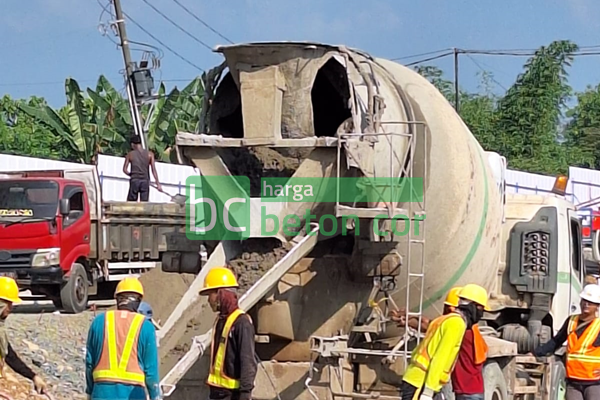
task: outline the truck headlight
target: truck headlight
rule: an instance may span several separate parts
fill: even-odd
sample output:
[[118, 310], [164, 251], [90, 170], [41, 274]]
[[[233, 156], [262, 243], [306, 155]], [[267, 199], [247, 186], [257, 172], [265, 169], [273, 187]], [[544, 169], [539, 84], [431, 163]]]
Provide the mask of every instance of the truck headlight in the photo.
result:
[[54, 265], [58, 265], [60, 262], [60, 248], [52, 248], [48, 249], [41, 249], [37, 250], [32, 259], [32, 267], [46, 267]]

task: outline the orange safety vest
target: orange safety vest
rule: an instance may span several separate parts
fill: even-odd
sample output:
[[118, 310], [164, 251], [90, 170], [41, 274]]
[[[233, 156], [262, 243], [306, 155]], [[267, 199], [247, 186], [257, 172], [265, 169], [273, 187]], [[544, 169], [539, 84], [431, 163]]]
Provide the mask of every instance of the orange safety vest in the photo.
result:
[[104, 342], [100, 359], [93, 371], [93, 378], [94, 382], [102, 382], [121, 383], [129, 385], [145, 386], [145, 376], [138, 362], [138, 342], [140, 329], [145, 318], [143, 315], [125, 310], [112, 310], [105, 313], [105, 319]]
[[596, 318], [587, 326], [579, 339], [575, 331], [579, 323], [579, 316], [571, 316], [568, 326], [567, 353], [566, 360], [566, 374], [568, 378], [591, 381], [600, 379], [600, 347], [594, 347], [594, 343], [600, 331], [600, 319]]
[[487, 357], [488, 346], [480, 332], [478, 325], [473, 325], [472, 328], [473, 333], [474, 355], [474, 361], [476, 365], [482, 364], [486, 361]]
[[[424, 371], [428, 371], [431, 360], [431, 356], [429, 353], [429, 346], [437, 331], [445, 321], [451, 318], [461, 318], [463, 317], [456, 313], [448, 313], [450, 314], [443, 315], [433, 320], [427, 330], [425, 338], [420, 343], [418, 347], [414, 351], [411, 362]], [[441, 379], [441, 383], [446, 385], [450, 380], [450, 374], [453, 369], [456, 362], [456, 358], [453, 364], [449, 371], [445, 371]]]
[[[228, 317], [223, 327], [223, 329], [219, 338], [213, 337], [211, 345], [211, 364], [207, 384], [213, 386], [233, 390], [238, 389], [240, 385], [239, 380], [228, 377], [225, 373], [223, 366], [225, 358], [229, 334], [234, 323], [240, 315], [245, 314], [241, 309], [235, 309]], [[214, 352], [214, 346], [217, 338], [219, 341], [216, 356]], [[215, 336], [218, 319], [215, 322], [213, 330]]]

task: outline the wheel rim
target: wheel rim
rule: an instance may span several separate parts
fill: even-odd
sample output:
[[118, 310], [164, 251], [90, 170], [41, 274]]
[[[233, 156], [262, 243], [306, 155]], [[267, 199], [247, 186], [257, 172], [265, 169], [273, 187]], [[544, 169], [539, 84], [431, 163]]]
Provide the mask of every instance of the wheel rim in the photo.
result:
[[85, 301], [85, 296], [86, 292], [85, 283], [82, 277], [81, 276], [77, 276], [77, 277], [74, 283], [75, 283], [75, 293], [76, 301], [80, 304]]

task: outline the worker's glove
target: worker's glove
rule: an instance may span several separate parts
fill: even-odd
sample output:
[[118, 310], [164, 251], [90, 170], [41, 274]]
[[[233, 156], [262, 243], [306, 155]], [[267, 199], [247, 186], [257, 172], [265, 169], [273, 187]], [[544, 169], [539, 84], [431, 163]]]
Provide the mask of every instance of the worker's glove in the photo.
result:
[[37, 393], [42, 394], [46, 392], [46, 388], [47, 386], [43, 379], [40, 377], [36, 375], [33, 379], [34, 386]]
[[426, 387], [424, 387], [421, 394], [419, 398], [419, 400], [433, 400], [434, 392], [430, 389]]

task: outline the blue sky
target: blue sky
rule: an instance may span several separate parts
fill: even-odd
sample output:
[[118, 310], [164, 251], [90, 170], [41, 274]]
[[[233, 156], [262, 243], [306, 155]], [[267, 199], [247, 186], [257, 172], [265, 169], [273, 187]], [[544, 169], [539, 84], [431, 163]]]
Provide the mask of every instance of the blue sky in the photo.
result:
[[[342, 44], [359, 48], [379, 57], [396, 58], [451, 47], [467, 49], [533, 49], [559, 39], [570, 39], [581, 46], [600, 45], [600, 2], [593, 0], [420, 0], [373, 0], [369, 2], [353, 0], [227, 0], [178, 0], [226, 37], [235, 42], [275, 40], [303, 40]], [[109, 0], [3, 0], [0, 16], [0, 95], [7, 93], [14, 97], [43, 96], [54, 106], [64, 105], [64, 79], [69, 76], [77, 79], [82, 87], [94, 86], [99, 75], [104, 74], [119, 89], [123, 88], [122, 76], [123, 62], [120, 50], [108, 38], [101, 35], [98, 28], [102, 7], [97, 3], [107, 4]], [[221, 57], [202, 46], [169, 23], [141, 0], [122, 0], [123, 10], [164, 43], [201, 68], [207, 69], [221, 62]], [[490, 71], [501, 86], [510, 87], [527, 57], [472, 56], [478, 66], [468, 57], [461, 56], [459, 77], [461, 86], [476, 91], [480, 67]], [[178, 58], [132, 23], [127, 21], [128, 36], [133, 40], [158, 46], [164, 53], [160, 70], [154, 72], [155, 80], [169, 80], [168, 87], [186, 85], [172, 80], [191, 80], [201, 72]], [[179, 7], [173, 0], [148, 0], [160, 10], [208, 45], [226, 44], [224, 40], [212, 32]], [[570, 82], [576, 90], [582, 90], [588, 84], [600, 83], [600, 56], [578, 57], [570, 71]], [[452, 77], [452, 56], [431, 63], [442, 68]], [[401, 62], [412, 62], [420, 58], [411, 58]], [[134, 52], [134, 58], [139, 58], [142, 53]], [[110, 20], [106, 13], [101, 21]]]

